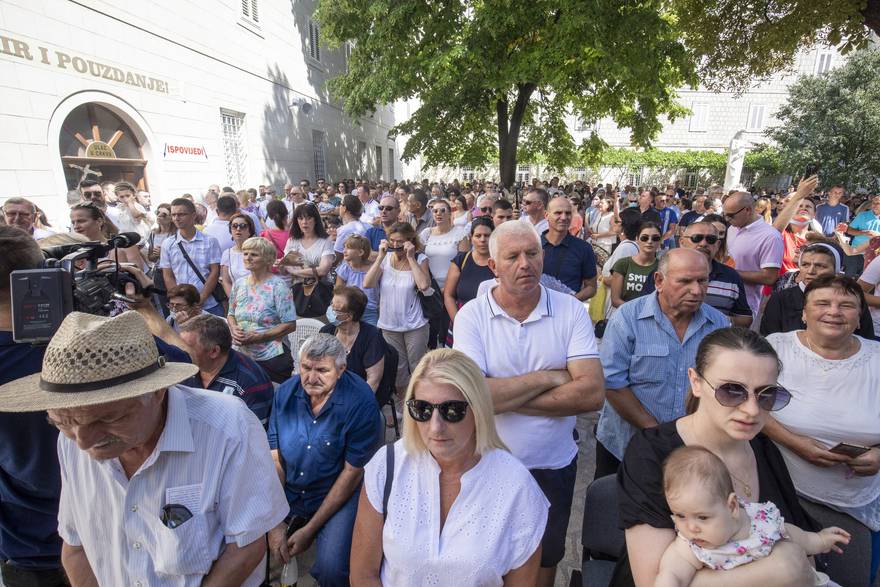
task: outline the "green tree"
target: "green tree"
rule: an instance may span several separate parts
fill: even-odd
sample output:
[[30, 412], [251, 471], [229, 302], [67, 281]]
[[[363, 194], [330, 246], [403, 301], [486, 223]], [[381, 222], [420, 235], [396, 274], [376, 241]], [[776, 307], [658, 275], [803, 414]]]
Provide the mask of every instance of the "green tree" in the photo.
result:
[[841, 183], [848, 186], [873, 186], [880, 175], [880, 52], [873, 50], [855, 52], [845, 65], [820, 76], [803, 76], [791, 86], [788, 100], [777, 112], [779, 125], [767, 131], [767, 135], [778, 143], [779, 155], [783, 167], [796, 176], [802, 174], [808, 166], [817, 164], [822, 185]]
[[619, 127], [630, 129], [633, 144], [647, 146], [662, 128], [662, 118], [674, 119], [688, 112], [675, 102], [675, 88], [696, 84], [695, 65], [680, 40], [673, 18], [663, 10], [665, 0], [440, 0], [436, 1], [354, 0], [319, 0], [316, 14], [330, 47], [353, 43], [347, 72], [330, 81], [331, 92], [342, 99], [347, 114], [356, 117], [396, 100], [417, 98], [421, 104], [410, 119], [395, 127], [391, 133], [409, 135], [402, 157], [409, 159], [420, 153], [426, 165], [463, 165], [479, 167], [497, 159], [502, 183], [509, 186], [514, 182], [517, 159], [531, 160], [540, 155], [551, 169], [561, 169], [583, 158], [595, 158], [604, 145], [595, 132], [578, 145], [568, 130], [566, 118], [572, 114], [589, 123], [609, 116]]
[[746, 2], [739, 0], [670, 0], [670, 5], [675, 15], [684, 40], [694, 60], [700, 64], [699, 71], [701, 82], [713, 89], [746, 89], [752, 83], [791, 66], [798, 51], [819, 44], [838, 46], [843, 53], [867, 47], [871, 31], [880, 35], [880, 0], [754, 0]]

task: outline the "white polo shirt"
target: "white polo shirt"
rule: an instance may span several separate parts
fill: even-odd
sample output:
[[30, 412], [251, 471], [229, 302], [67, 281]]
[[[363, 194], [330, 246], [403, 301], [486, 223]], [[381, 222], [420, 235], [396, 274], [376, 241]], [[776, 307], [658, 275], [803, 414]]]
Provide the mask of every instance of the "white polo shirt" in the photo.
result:
[[545, 218], [540, 219], [538, 223], [533, 223], [530, 217], [526, 214], [520, 215], [520, 221], [527, 223], [536, 231], [539, 236], [540, 236], [549, 229], [549, 221]]
[[[166, 423], [154, 451], [129, 480], [118, 459], [96, 461], [63, 434], [59, 435], [58, 450], [62, 481], [57, 532], [68, 545], [82, 546], [100, 585], [143, 587], [168, 586], [197, 587], [222, 552], [223, 545], [234, 543], [240, 548], [264, 539], [263, 534], [283, 520], [290, 510], [272, 461], [266, 434], [259, 421], [240, 398], [174, 384], [168, 391]], [[161, 522], [162, 507], [169, 504], [183, 505], [193, 516], [173, 530]], [[262, 561], [242, 584], [247, 587], [256, 587], [263, 581], [266, 561]]]
[[[507, 314], [494, 299], [494, 288], [464, 305], [456, 316], [454, 323], [454, 348], [462, 351], [475, 361], [487, 377], [513, 377], [540, 370], [557, 370], [566, 368], [568, 361], [599, 358], [591, 321], [582, 303], [573, 296], [550, 290], [541, 285], [541, 296], [538, 304], [526, 320], [521, 323]], [[578, 453], [572, 434], [576, 421], [576, 416], [556, 417], [524, 415], [510, 412], [496, 415], [495, 420], [499, 434], [512, 453], [529, 469], [558, 469], [569, 465]]]

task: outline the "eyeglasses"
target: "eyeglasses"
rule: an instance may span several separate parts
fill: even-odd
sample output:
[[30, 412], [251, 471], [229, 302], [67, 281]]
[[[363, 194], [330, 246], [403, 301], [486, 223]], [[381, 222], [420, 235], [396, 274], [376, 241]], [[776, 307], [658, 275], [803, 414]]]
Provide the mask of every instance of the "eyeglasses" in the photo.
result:
[[725, 219], [730, 220], [734, 218], [737, 215], [744, 210], [750, 206], [744, 206], [735, 212], [731, 213], [724, 213], [723, 215]]
[[190, 308], [189, 304], [185, 304], [173, 303], [170, 302], [166, 304], [169, 309], [173, 311], [184, 310]]
[[[697, 373], [699, 377], [705, 381], [713, 391], [716, 399], [723, 407], [736, 407], [746, 402], [750, 392], [744, 385], [737, 383], [724, 383], [715, 387], [701, 374]], [[770, 385], [758, 389], [754, 391], [757, 403], [762, 410], [769, 411], [777, 411], [787, 406], [791, 399], [790, 391], [779, 385]]]
[[433, 404], [424, 400], [410, 399], [406, 403], [410, 416], [418, 422], [429, 422], [432, 416], [434, 410], [436, 408], [442, 419], [449, 423], [457, 423], [461, 421], [465, 418], [468, 405], [467, 401], [454, 400], [446, 401], [439, 404]]
[[720, 237], [715, 235], [709, 235], [698, 234], [689, 236], [686, 235], [682, 237], [688, 239], [695, 244], [697, 244], [705, 240], [707, 244], [711, 245], [717, 243], [720, 239]]
[[538, 200], [527, 200], [525, 199], [522, 201], [523, 205], [530, 205], [538, 203]]
[[83, 196], [89, 196], [102, 195], [104, 191], [100, 190], [91, 190], [87, 191], [82, 191]]
[[245, 230], [249, 229], [249, 225], [245, 223], [232, 223], [234, 224], [230, 224], [230, 228], [234, 230]]
[[378, 208], [379, 211], [394, 211], [396, 208], [393, 206], [381, 206], [382, 205], [378, 206]]
[[492, 209], [492, 207], [482, 207], [478, 209], [484, 213], [491, 213]]
[[639, 241], [644, 242], [658, 242], [662, 239], [660, 235], [641, 235], [643, 236], [639, 236]]

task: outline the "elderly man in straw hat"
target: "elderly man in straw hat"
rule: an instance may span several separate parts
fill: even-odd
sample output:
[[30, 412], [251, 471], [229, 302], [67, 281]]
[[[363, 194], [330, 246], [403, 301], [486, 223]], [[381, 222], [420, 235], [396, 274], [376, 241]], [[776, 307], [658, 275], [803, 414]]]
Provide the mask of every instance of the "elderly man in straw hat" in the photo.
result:
[[49, 421], [60, 430], [58, 450], [62, 482], [58, 531], [63, 540], [62, 563], [73, 585], [151, 586], [160, 585], [259, 585], [264, 578], [265, 534], [283, 520], [288, 508], [274, 469], [264, 430], [250, 410], [237, 398], [177, 385], [198, 371], [195, 365], [164, 362], [142, 317], [134, 311], [110, 318], [75, 312], [68, 315], [46, 349], [42, 372], [0, 386], [0, 411], [23, 412], [47, 410]]

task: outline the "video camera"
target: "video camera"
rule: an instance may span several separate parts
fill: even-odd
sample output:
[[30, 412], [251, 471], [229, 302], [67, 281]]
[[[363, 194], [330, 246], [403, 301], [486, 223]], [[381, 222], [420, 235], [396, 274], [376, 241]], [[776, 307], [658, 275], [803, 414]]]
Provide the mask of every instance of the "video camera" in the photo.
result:
[[[98, 262], [117, 249], [135, 246], [142, 238], [137, 232], [126, 232], [113, 236], [107, 243], [93, 242], [54, 246], [43, 249], [45, 258], [40, 269], [20, 270], [12, 272], [10, 276], [10, 288], [14, 342], [46, 343], [52, 337], [65, 317], [73, 310], [98, 315], [109, 315], [114, 300], [135, 302], [124, 295], [126, 284], [133, 283], [138, 293], [148, 293], [135, 278], [120, 268], [118, 260], [113, 266], [99, 269]], [[85, 262], [85, 268], [77, 269], [77, 261]]]

